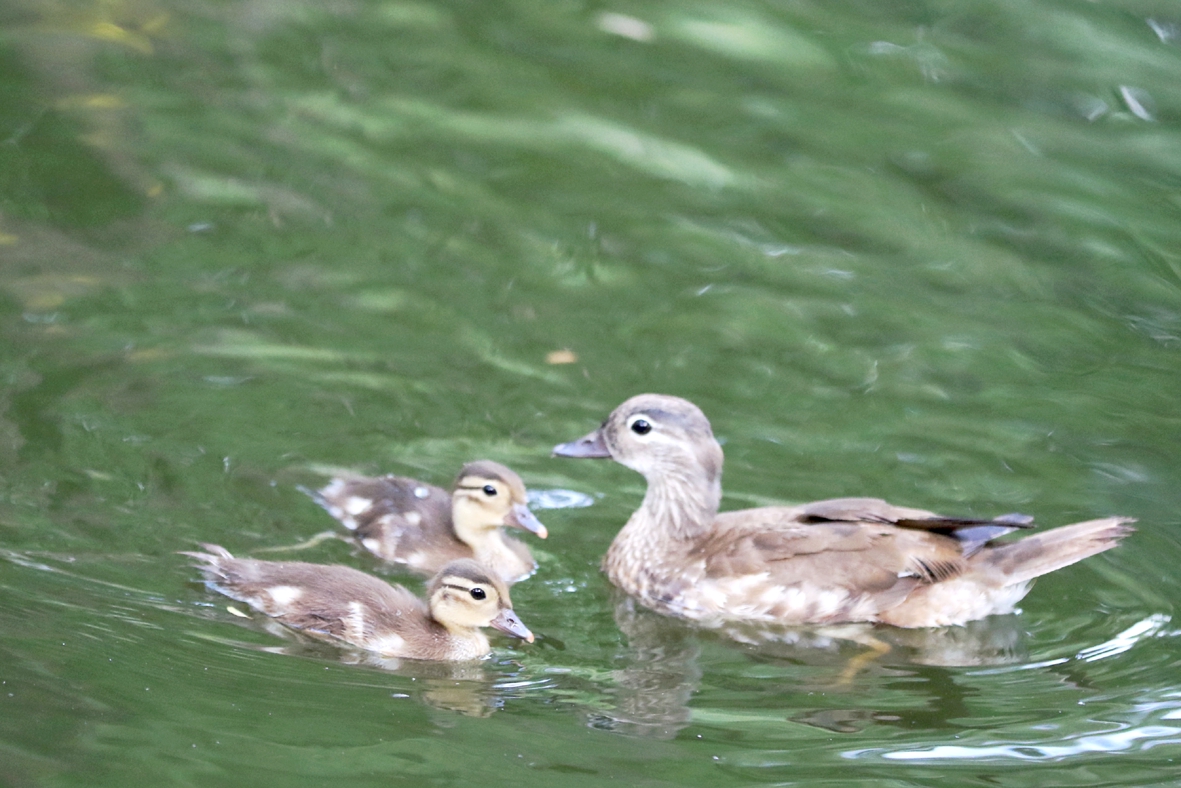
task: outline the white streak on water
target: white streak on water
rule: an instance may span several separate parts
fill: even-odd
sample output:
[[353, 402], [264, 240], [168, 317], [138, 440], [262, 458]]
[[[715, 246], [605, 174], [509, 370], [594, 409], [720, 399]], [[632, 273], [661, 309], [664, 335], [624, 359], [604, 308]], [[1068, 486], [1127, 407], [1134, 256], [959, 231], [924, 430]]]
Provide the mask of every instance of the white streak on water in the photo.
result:
[[843, 757], [853, 759], [876, 756], [889, 760], [914, 761], [958, 760], [1009, 760], [1032, 761], [1058, 760], [1088, 753], [1110, 753], [1136, 749], [1147, 750], [1158, 745], [1181, 743], [1181, 728], [1162, 725], [1148, 725], [1110, 732], [1080, 736], [1076, 739], [1052, 744], [1017, 743], [982, 746], [941, 745], [919, 750], [904, 750], [889, 752], [878, 750], [860, 750], [843, 753]]
[[1172, 619], [1169, 615], [1157, 613], [1149, 616], [1121, 632], [1111, 639], [1103, 643], [1086, 648], [1078, 652], [1075, 658], [1090, 662], [1108, 658], [1126, 652], [1142, 639], [1157, 636]]

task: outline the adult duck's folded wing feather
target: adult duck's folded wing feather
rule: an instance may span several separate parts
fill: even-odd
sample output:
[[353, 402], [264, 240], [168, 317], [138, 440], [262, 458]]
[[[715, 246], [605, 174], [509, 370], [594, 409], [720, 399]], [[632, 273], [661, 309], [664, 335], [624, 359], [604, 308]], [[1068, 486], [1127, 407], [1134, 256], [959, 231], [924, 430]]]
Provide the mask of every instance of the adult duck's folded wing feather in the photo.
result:
[[[912, 531], [884, 524], [849, 522], [797, 523], [769, 528], [771, 517], [762, 517], [757, 509], [718, 515], [715, 530], [701, 540], [697, 548], [705, 559], [707, 576], [768, 572], [769, 582], [786, 585], [803, 584], [818, 587], [832, 585], [846, 588], [855, 593], [883, 591], [894, 587], [900, 579], [917, 578], [923, 582], [936, 582], [964, 572], [967, 567], [961, 544], [953, 538]], [[731, 525], [734, 520], [748, 520], [740, 525]]]
[[1011, 513], [989, 519], [950, 517], [923, 510], [895, 506], [881, 499], [865, 498], [842, 498], [815, 502], [798, 506], [800, 521], [812, 522], [841, 521], [849, 522], [886, 523], [900, 527], [950, 536], [965, 545], [965, 553], [974, 553], [990, 541], [1020, 529], [1033, 528], [1033, 516]]

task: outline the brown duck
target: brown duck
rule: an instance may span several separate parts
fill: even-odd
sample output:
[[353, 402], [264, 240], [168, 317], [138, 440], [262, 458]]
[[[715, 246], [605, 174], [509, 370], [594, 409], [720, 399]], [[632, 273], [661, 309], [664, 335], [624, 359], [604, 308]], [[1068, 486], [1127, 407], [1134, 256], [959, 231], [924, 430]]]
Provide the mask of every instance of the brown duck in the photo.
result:
[[457, 661], [475, 659], [490, 653], [490, 644], [480, 628], [489, 626], [532, 643], [534, 637], [513, 611], [507, 587], [471, 558], [447, 563], [429, 584], [426, 604], [411, 592], [347, 566], [237, 559], [221, 546], [206, 544], [204, 552], [183, 553], [196, 559], [209, 587], [233, 599], [238, 600], [292, 628], [323, 639], [339, 641], [385, 657]]
[[1011, 612], [1036, 578], [1113, 547], [1132, 530], [1130, 518], [1110, 517], [1066, 526], [1000, 545], [991, 540], [1031, 523], [1029, 516], [1009, 515], [992, 520], [952, 519], [870, 498], [833, 499], [795, 506], [766, 507], [719, 513], [723, 453], [703, 412], [691, 402], [672, 396], [644, 394], [629, 399], [613, 411], [600, 428], [581, 439], [554, 447], [556, 457], [610, 458], [642, 474], [649, 484], [642, 503], [613, 541], [602, 565], [612, 583], [654, 610], [714, 625], [730, 621], [789, 625], [876, 621], [905, 628], [957, 625], [990, 615]]
[[526, 530], [544, 539], [548, 531], [528, 508], [525, 486], [517, 474], [500, 463], [484, 460], [468, 463], [461, 469], [451, 493], [412, 478], [393, 476], [336, 478], [312, 496], [335, 518], [351, 531], [359, 544], [383, 560], [404, 565], [424, 575], [433, 575], [449, 562], [461, 558], [474, 558], [508, 584], [528, 577], [537, 566], [528, 546], [504, 534], [503, 526]]

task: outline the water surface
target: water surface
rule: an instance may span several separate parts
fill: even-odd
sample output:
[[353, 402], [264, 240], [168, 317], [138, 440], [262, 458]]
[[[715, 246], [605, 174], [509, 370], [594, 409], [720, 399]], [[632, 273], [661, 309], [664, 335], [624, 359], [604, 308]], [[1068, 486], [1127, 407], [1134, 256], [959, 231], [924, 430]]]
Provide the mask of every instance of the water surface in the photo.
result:
[[[1181, 17], [1172, 3], [738, 3], [188, 2], [145, 0], [61, 5], [29, 0], [0, 7], [0, 375], [0, 782], [6, 785], [475, 785], [758, 785], [1175, 785], [1181, 738], [1177, 436], [1181, 427]], [[633, 609], [597, 572], [600, 555], [643, 495], [642, 479], [616, 464], [551, 460], [550, 447], [586, 433], [625, 397], [643, 391], [671, 392], [699, 403], [726, 445], [726, 507], [864, 494], [954, 514], [1031, 513], [1044, 527], [1117, 513], [1139, 518], [1139, 531], [1120, 548], [1040, 580], [1019, 613], [952, 630], [871, 632], [892, 650], [866, 661], [863, 633], [804, 631], [772, 643], [737, 641]], [[229, 613], [175, 552], [213, 541], [243, 554], [300, 542], [331, 524], [299, 490], [334, 469], [407, 474], [442, 484], [477, 456], [507, 462], [558, 508], [537, 510], [552, 536], [536, 546], [541, 569], [512, 595], [537, 644], [496, 640], [493, 658], [475, 665], [375, 667], [333, 648], [283, 637]], [[340, 541], [325, 541], [298, 557], [390, 573]]]

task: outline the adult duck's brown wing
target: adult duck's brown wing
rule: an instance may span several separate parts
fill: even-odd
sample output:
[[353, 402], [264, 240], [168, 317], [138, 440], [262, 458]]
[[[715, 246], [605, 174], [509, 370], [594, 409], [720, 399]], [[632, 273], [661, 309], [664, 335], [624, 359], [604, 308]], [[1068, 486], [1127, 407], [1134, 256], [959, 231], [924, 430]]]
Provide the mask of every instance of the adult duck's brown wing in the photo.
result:
[[882, 523], [904, 528], [930, 532], [952, 537], [962, 544], [965, 556], [970, 556], [990, 541], [1017, 530], [1033, 527], [1033, 516], [1016, 513], [1005, 514], [991, 519], [948, 517], [928, 511], [895, 506], [881, 499], [867, 498], [843, 498], [818, 501], [794, 507], [801, 522], [849, 522]]
[[218, 591], [294, 628], [340, 639], [359, 645], [372, 636], [375, 626], [379, 629], [414, 619], [426, 619], [425, 604], [404, 587], [391, 585], [351, 567], [293, 562], [275, 562], [233, 557], [225, 550], [214, 545], [206, 545], [207, 553], [184, 553], [199, 560], [208, 583]]
[[[819, 519], [805, 507], [768, 507], [720, 514], [711, 532], [695, 546], [695, 556], [704, 560], [706, 576], [714, 578], [768, 573], [768, 582], [785, 586], [843, 589], [852, 593], [891, 594], [889, 604], [899, 603], [916, 584], [940, 582], [963, 573], [968, 568], [962, 544], [951, 536], [899, 527], [887, 522]], [[854, 508], [843, 508], [848, 517]]]

